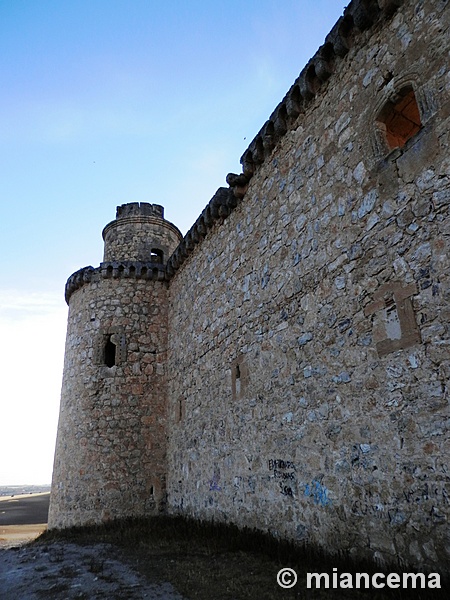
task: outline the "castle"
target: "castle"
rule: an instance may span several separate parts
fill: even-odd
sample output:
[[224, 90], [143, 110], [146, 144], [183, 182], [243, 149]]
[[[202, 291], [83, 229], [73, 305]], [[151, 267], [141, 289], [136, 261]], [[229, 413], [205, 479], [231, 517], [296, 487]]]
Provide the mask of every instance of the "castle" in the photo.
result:
[[450, 558], [449, 386], [450, 364], [450, 152], [449, 12], [447, 0], [353, 0], [241, 158], [242, 173], [227, 175], [228, 187], [219, 189], [184, 238], [157, 204], [124, 204], [104, 230], [105, 254], [99, 268], [85, 267], [70, 277], [65, 288], [69, 315], [60, 413], [48, 528], [97, 523], [120, 517], [170, 513], [251, 526], [300, 543], [307, 541], [324, 549], [447, 571]]

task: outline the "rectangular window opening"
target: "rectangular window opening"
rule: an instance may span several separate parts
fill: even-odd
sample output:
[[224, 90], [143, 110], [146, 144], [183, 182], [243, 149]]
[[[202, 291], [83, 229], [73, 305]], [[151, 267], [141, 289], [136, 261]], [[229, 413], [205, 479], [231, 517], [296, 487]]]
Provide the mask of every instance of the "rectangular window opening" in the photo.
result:
[[105, 365], [110, 368], [116, 365], [116, 351], [117, 347], [112, 341], [112, 335], [108, 335], [106, 339], [104, 350], [104, 359]]

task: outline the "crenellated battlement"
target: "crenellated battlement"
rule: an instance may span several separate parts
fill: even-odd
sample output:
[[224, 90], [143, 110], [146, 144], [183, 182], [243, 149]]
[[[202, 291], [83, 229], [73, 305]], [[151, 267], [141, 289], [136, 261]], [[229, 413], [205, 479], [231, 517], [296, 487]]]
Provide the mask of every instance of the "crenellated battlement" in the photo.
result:
[[167, 273], [170, 278], [181, 265], [196, 245], [200, 243], [214, 224], [224, 220], [237, 206], [244, 197], [251, 179], [255, 172], [268, 160], [276, 146], [287, 133], [299, 125], [299, 119], [306, 119], [308, 109], [315, 97], [319, 95], [338, 70], [338, 63], [344, 60], [351, 48], [357, 47], [362, 41], [362, 33], [390, 18], [405, 0], [352, 0], [326, 38], [324, 43], [308, 62], [283, 99], [249, 145], [240, 160], [243, 170], [241, 174], [229, 173], [226, 178], [229, 188], [219, 188], [193, 225], [184, 237], [167, 263]]
[[240, 160], [243, 169], [243, 173], [249, 180], [258, 167], [271, 155], [273, 150], [282, 137], [296, 125], [299, 117], [304, 114], [314, 98], [321, 92], [323, 87], [338, 69], [338, 62], [344, 59], [351, 48], [357, 46], [360, 42], [362, 33], [392, 16], [395, 11], [402, 5], [404, 0], [352, 0], [345, 10], [343, 15], [337, 22], [325, 39], [325, 43], [321, 46], [303, 69], [287, 93], [245, 151]]
[[117, 207], [116, 212], [116, 219], [121, 219], [126, 217], [135, 216], [152, 216], [157, 218], [164, 219], [164, 207], [160, 205], [142, 202], [140, 203], [136, 202], [134, 203], [127, 203]]
[[[253, 174], [271, 155], [275, 147], [284, 135], [297, 126], [299, 118], [307, 118], [307, 108], [338, 69], [338, 61], [345, 59], [350, 49], [358, 45], [362, 33], [389, 18], [402, 5], [404, 0], [352, 0], [326, 38], [324, 43], [303, 69], [283, 99], [249, 145], [240, 160], [243, 170], [241, 174], [229, 173], [226, 178], [229, 188], [221, 187], [216, 192], [193, 225], [180, 242], [166, 264], [166, 278], [170, 278], [180, 267], [195, 247], [203, 240], [207, 233], [216, 223], [225, 220], [244, 197]], [[118, 205], [116, 212], [116, 220], [108, 224], [103, 231], [104, 239], [111, 228], [115, 227], [127, 218], [152, 217], [163, 220], [167, 224], [175, 227], [164, 219], [164, 209], [162, 205], [140, 202]], [[68, 283], [65, 290], [72, 289], [73, 285]]]
[[193, 225], [181, 241], [169, 259], [166, 268], [168, 277], [172, 276], [181, 265], [197, 244], [203, 240], [209, 230], [213, 227], [216, 222], [219, 222], [226, 218], [238, 204], [240, 200], [236, 196], [231, 188], [222, 188], [218, 189], [216, 193], [202, 212]]
[[164, 209], [161, 205], [146, 203], [128, 203], [117, 207], [116, 214], [116, 219], [105, 226], [102, 235], [105, 243], [103, 260], [107, 262], [120, 260], [136, 261], [145, 263], [149, 261], [166, 263], [169, 257], [182, 239], [182, 235], [176, 226], [164, 218]]
[[166, 269], [162, 264], [155, 261], [144, 262], [136, 261], [112, 261], [108, 262], [102, 262], [99, 267], [95, 268], [91, 266], [84, 267], [72, 274], [67, 280], [65, 288], [65, 300], [68, 305], [72, 294], [86, 284], [103, 279], [119, 279], [123, 278], [138, 279], [157, 281], [163, 281], [167, 279]]
[[68, 278], [65, 288], [65, 299], [68, 304], [73, 293], [86, 284], [103, 279], [116, 279], [127, 278], [160, 281], [167, 279], [166, 263], [168, 258], [179, 243], [182, 238], [181, 234], [177, 227], [164, 218], [164, 209], [161, 205], [142, 202], [124, 204], [116, 208], [116, 219], [105, 226], [102, 233], [105, 245], [103, 262], [96, 268], [88, 266], [77, 271]]

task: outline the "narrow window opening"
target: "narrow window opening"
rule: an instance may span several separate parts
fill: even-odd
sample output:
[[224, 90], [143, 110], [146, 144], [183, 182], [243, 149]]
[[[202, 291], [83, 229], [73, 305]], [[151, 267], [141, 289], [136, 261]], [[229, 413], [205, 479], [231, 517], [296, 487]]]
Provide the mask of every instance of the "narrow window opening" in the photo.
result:
[[183, 420], [184, 416], [184, 397], [180, 396], [178, 399], [175, 415], [176, 419], [176, 422], [179, 423]]
[[115, 366], [116, 362], [116, 346], [111, 339], [112, 335], [108, 335], [106, 341], [104, 351], [104, 357], [106, 366], [111, 367]]
[[239, 364], [237, 364], [235, 370], [235, 389], [236, 395], [239, 399], [241, 392], [241, 373]]
[[405, 87], [393, 98], [387, 102], [381, 111], [377, 120], [381, 126], [385, 133], [386, 141], [390, 150], [403, 147], [409, 139], [413, 137], [422, 127], [419, 109], [412, 86]]
[[151, 262], [159, 263], [163, 263], [164, 255], [163, 251], [159, 249], [153, 248], [151, 250], [151, 254], [150, 258]]
[[150, 486], [150, 495], [153, 496], [154, 496], [154, 486], [152, 486], [154, 485]]
[[248, 368], [243, 355], [241, 355], [232, 361], [230, 372], [231, 370], [231, 385], [232, 399], [235, 400], [243, 399], [246, 393], [249, 379]]

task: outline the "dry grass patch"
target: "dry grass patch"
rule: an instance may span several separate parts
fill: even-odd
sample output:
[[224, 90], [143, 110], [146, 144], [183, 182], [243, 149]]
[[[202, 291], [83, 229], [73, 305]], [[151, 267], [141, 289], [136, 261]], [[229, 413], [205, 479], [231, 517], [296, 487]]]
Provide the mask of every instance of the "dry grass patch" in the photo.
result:
[[[83, 545], [101, 542], [113, 544], [120, 548], [125, 559], [151, 582], [168, 581], [189, 600], [291, 600], [308, 597], [319, 599], [360, 599], [382, 600], [390, 598], [427, 600], [447, 597], [446, 582], [442, 580], [443, 590], [383, 589], [378, 591], [374, 589], [360, 590], [350, 589], [306, 590], [306, 572], [327, 572], [331, 575], [335, 566], [339, 573], [374, 572], [402, 572], [398, 566], [383, 567], [365, 561], [354, 561], [345, 556], [333, 557], [310, 547], [299, 547], [291, 543], [277, 540], [269, 535], [247, 529], [240, 529], [232, 525], [200, 522], [179, 517], [158, 517], [146, 519], [132, 519], [113, 522], [100, 526], [77, 528], [67, 530], [46, 532], [35, 543], [48, 543], [54, 540], [65, 540]], [[281, 589], [276, 583], [276, 576], [281, 567], [291, 567], [298, 573], [298, 582], [293, 589]]]

